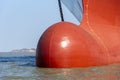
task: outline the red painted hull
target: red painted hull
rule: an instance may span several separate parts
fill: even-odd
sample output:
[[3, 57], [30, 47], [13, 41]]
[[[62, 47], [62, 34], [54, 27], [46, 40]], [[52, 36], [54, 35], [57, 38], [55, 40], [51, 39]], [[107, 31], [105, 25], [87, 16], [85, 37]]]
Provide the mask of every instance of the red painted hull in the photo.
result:
[[108, 56], [109, 56], [102, 46], [98, 44], [98, 42], [87, 32], [81, 28], [81, 29], [76, 25], [71, 23], [65, 22], [61, 22], [52, 26], [46, 31], [45, 31], [38, 44], [37, 51], [37, 66], [42, 67], [62, 68], [75, 67], [84, 67], [89, 66], [102, 65], [108, 63]]
[[37, 48], [36, 61], [36, 65], [39, 67], [61, 68], [79, 67], [98, 66], [113, 63], [120, 62], [120, 16], [120, 0], [83, 0], [84, 8], [84, 16], [81, 24], [78, 26], [74, 24], [67, 22], [61, 22], [53, 25], [45, 31], [39, 41]]
[[82, 23], [80, 24], [80, 28], [81, 27], [93, 36], [99, 43], [100, 44], [104, 45], [103, 46], [110, 55], [110, 61], [111, 63], [120, 62], [120, 0], [83, 0], [84, 8], [84, 15]]

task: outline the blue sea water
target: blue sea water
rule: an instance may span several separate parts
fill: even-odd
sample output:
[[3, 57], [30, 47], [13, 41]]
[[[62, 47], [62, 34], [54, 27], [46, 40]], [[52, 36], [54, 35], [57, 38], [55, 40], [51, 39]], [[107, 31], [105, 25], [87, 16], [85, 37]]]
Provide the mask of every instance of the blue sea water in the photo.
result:
[[0, 80], [120, 80], [120, 64], [114, 64], [103, 66], [94, 67], [82, 68], [61, 68], [63, 69], [57, 68], [40, 68], [36, 67], [35, 62], [36, 62], [35, 59], [35, 53], [18, 53], [8, 52], [6, 53], [0, 53]]

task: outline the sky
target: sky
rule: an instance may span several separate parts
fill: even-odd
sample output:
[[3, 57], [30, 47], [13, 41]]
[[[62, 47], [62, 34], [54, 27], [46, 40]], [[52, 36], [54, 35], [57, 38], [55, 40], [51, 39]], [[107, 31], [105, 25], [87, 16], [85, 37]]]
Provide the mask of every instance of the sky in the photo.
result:
[[[56, 23], [61, 21], [59, 11], [58, 4], [57, 0], [0, 0], [0, 52], [7, 52], [15, 49], [30, 48], [36, 48], [37, 46], [38, 41], [43, 32], [50, 26]], [[79, 23], [69, 10], [67, 9], [65, 5], [62, 4], [64, 17], [65, 21], [71, 22], [76, 24], [80, 24]]]

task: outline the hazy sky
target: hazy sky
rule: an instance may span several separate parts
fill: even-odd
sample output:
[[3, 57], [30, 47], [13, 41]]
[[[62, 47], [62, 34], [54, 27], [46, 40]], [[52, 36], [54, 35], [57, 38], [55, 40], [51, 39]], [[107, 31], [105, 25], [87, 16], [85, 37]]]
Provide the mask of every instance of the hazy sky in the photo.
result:
[[[58, 4], [57, 0], [0, 0], [0, 52], [9, 51], [14, 50], [12, 49], [30, 48], [36, 48], [38, 41], [40, 37], [43, 32], [47, 28], [51, 25], [55, 23], [60, 21], [59, 11]], [[68, 21], [79, 24], [78, 23], [77, 21], [74, 17], [63, 4], [63, 9], [65, 21]]]

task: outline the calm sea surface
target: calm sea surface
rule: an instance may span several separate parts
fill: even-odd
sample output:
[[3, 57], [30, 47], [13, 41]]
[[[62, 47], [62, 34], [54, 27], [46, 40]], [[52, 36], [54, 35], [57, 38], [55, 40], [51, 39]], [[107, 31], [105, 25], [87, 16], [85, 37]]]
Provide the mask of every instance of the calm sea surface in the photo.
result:
[[37, 68], [35, 65], [35, 53], [14, 53], [10, 52], [12, 53], [0, 53], [0, 80], [120, 80], [120, 64], [113, 64], [104, 66], [83, 68], [64, 68], [60, 69], [52, 68]]

